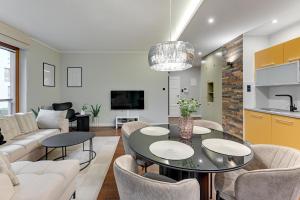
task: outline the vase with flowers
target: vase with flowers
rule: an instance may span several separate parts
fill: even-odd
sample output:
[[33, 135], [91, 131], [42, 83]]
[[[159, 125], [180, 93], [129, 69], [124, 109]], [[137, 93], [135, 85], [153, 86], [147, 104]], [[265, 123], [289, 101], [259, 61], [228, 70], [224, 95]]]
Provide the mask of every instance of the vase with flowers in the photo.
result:
[[178, 101], [179, 106], [180, 110], [181, 116], [179, 123], [180, 131], [180, 137], [182, 137], [184, 139], [189, 139], [192, 137], [193, 131], [193, 120], [191, 116], [192, 113], [197, 112], [198, 109], [200, 105], [199, 101], [196, 101], [198, 100], [192, 98], [190, 99], [183, 98]]

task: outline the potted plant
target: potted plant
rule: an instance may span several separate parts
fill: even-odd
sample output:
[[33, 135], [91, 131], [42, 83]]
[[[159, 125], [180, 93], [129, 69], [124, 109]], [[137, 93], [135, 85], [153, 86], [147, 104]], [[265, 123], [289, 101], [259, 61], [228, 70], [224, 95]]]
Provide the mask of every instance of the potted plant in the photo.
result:
[[87, 110], [88, 110], [88, 105], [86, 104], [84, 104], [81, 108], [80, 114], [83, 115], [85, 115]]
[[91, 105], [90, 106], [90, 111], [92, 115], [92, 122], [96, 123], [95, 122], [95, 120], [98, 119], [99, 113], [100, 115], [101, 105], [97, 104], [95, 106]]
[[193, 120], [191, 116], [192, 113], [197, 112], [198, 109], [200, 105], [200, 103], [196, 100], [192, 98], [191, 99], [187, 99], [183, 98], [184, 99], [180, 99], [177, 104], [179, 104], [181, 116], [179, 123], [179, 126], [181, 130], [180, 132], [180, 136], [184, 139], [189, 139], [192, 137], [193, 131]]

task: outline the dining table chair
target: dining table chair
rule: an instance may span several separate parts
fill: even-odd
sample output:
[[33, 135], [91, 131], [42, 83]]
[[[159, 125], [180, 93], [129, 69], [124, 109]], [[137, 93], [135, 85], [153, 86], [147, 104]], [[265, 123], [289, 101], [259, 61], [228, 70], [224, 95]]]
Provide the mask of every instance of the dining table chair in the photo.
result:
[[235, 171], [216, 174], [215, 179], [215, 187], [217, 195], [216, 198], [218, 200], [222, 199], [227, 200], [263, 200], [267, 199], [278, 200], [300, 200], [300, 151], [292, 148], [274, 145], [259, 144], [251, 146], [254, 152], [254, 158], [245, 168]]
[[137, 173], [137, 164], [135, 159], [130, 155], [123, 155], [115, 160], [114, 165], [114, 173], [115, 177], [120, 198], [120, 200], [185, 200], [200, 200], [200, 189], [198, 181], [195, 179], [187, 179], [177, 182], [160, 181], [169, 179], [160, 175], [160, 180], [157, 180], [142, 176]]
[[139, 129], [149, 126], [149, 124], [145, 122], [139, 121], [133, 121], [123, 124], [123, 125], [121, 129], [123, 145], [124, 146], [125, 154], [129, 154], [130, 155], [137, 160], [138, 165], [142, 167], [146, 173], [147, 171], [147, 167], [151, 166], [152, 164], [151, 162], [143, 160], [142, 158], [137, 157], [134, 151], [130, 148], [129, 143], [129, 138], [131, 134]]

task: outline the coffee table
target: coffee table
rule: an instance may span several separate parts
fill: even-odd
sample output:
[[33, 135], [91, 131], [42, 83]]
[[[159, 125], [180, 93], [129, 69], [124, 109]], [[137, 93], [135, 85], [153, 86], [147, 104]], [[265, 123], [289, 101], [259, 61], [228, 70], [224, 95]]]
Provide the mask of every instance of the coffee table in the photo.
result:
[[[89, 132], [70, 132], [68, 133], [63, 133], [58, 135], [52, 136], [42, 141], [42, 146], [44, 146], [46, 150], [45, 160], [46, 159], [47, 161], [48, 157], [48, 149], [51, 148], [61, 148], [62, 150], [62, 156], [56, 158], [53, 160], [65, 159], [67, 155], [67, 153], [66, 148], [72, 146], [77, 145], [82, 143], [83, 145], [83, 151], [88, 151], [89, 153], [89, 159], [86, 161], [79, 164], [85, 166], [80, 169], [82, 170], [89, 166], [92, 160], [96, 157], [96, 153], [93, 149], [93, 138], [95, 137], [95, 133]], [[88, 141], [89, 139], [89, 149], [85, 149], [84, 142]]]

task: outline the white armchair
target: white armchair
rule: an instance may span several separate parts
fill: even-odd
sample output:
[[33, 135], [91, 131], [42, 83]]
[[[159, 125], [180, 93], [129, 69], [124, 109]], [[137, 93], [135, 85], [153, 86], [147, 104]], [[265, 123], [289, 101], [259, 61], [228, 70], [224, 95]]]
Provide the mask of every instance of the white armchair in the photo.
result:
[[200, 200], [200, 188], [197, 179], [189, 179], [183, 180], [179, 182], [173, 183], [159, 181], [151, 179], [141, 176], [137, 174], [137, 168], [136, 161], [129, 155], [125, 155], [116, 159], [114, 163], [114, 172], [120, 197], [121, 200], [171, 200], [184, 200], [182, 199], [191, 200]]
[[300, 196], [300, 151], [291, 148], [272, 145], [253, 145], [252, 147], [254, 151], [254, 158], [246, 168], [236, 171], [223, 173], [215, 175], [215, 186], [217, 193], [217, 199], [234, 200], [260, 200], [264, 199], [281, 200], [299, 200]]

